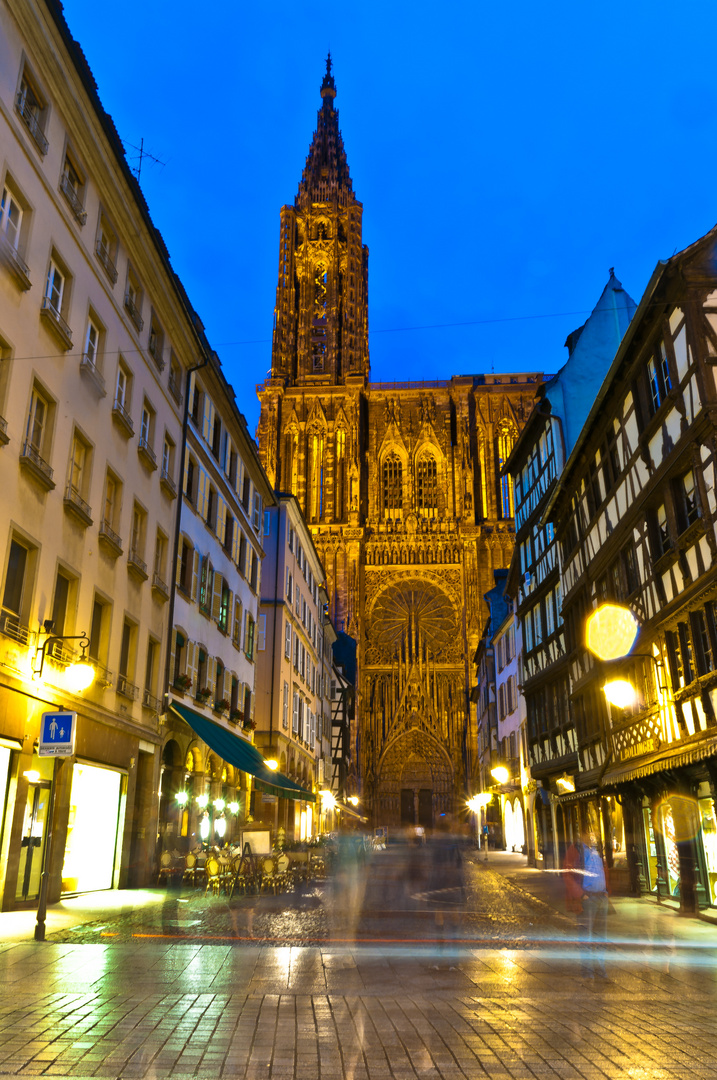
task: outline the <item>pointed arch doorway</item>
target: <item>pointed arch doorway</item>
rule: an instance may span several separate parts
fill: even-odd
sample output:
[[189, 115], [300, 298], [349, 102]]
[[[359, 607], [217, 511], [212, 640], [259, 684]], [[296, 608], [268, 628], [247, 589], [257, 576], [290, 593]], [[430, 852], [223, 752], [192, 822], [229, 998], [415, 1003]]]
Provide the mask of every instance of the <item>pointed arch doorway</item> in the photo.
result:
[[427, 762], [414, 753], [405, 762], [401, 776], [401, 826], [419, 825], [431, 830], [433, 823], [433, 782], [431, 772]]

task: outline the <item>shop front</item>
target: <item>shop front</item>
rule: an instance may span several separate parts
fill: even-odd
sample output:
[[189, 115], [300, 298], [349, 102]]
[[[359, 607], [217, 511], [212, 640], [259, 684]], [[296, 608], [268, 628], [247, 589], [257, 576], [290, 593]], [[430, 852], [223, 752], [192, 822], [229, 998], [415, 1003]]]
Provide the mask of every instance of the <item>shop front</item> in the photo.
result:
[[118, 888], [120, 875], [120, 857], [126, 806], [127, 774], [117, 769], [77, 761], [72, 764], [66, 839], [61, 875], [61, 890], [64, 895]]

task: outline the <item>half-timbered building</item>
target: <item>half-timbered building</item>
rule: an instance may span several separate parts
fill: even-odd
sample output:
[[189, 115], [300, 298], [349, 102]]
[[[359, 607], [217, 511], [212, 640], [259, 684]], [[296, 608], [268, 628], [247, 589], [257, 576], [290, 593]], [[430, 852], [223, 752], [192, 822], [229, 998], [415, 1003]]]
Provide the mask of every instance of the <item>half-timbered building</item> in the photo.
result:
[[[589, 825], [600, 827], [606, 855], [627, 853], [626, 876], [632, 891], [675, 898], [686, 911], [717, 902], [717, 825], [714, 802], [717, 779], [717, 558], [715, 481], [717, 465], [717, 227], [690, 247], [657, 266], [554, 491], [546, 517], [553, 521], [561, 548], [563, 603], [578, 755], [577, 789], [594, 790], [601, 815]], [[585, 628], [588, 615], [607, 601], [629, 606], [641, 629], [629, 656], [606, 664], [587, 650]], [[622, 708], [608, 703], [604, 687], [617, 676], [633, 685], [634, 701]]]
[[562, 596], [558, 553], [552, 524], [544, 519], [545, 510], [558, 482], [567, 456], [570, 452], [636, 306], [611, 270], [607, 284], [587, 322], [566, 339], [570, 357], [561, 370], [538, 389], [535, 408], [516, 443], [506, 467], [512, 474], [515, 494], [516, 544], [508, 587], [517, 600], [523, 645], [523, 691], [526, 701], [529, 763], [532, 777], [526, 802], [529, 845], [539, 866], [556, 866], [570, 828], [564, 803], [580, 796], [573, 793], [571, 776], [578, 770], [577, 743], [570, 697], [571, 687], [562, 611]]

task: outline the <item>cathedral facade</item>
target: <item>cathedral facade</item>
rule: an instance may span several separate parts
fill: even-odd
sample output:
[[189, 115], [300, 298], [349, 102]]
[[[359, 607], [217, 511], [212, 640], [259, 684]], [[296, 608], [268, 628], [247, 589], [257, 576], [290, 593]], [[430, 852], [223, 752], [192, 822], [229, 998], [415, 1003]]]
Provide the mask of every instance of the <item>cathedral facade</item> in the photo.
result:
[[261, 404], [258, 439], [262, 461], [274, 488], [297, 496], [326, 571], [332, 621], [357, 640], [357, 728], [352, 741], [365, 809], [374, 825], [435, 824], [439, 815], [457, 813], [471, 789], [476, 759], [470, 699], [472, 660], [488, 612], [483, 595], [494, 585], [493, 570], [509, 566], [514, 543], [512, 487], [501, 469], [532, 408], [540, 373], [458, 376], [445, 381], [388, 383], [370, 382], [368, 338], [368, 250], [362, 240], [362, 206], [353, 191], [334, 101], [336, 91], [329, 58], [322, 86], [317, 125], [294, 204], [281, 209], [279, 271], [270, 377], [257, 389]]

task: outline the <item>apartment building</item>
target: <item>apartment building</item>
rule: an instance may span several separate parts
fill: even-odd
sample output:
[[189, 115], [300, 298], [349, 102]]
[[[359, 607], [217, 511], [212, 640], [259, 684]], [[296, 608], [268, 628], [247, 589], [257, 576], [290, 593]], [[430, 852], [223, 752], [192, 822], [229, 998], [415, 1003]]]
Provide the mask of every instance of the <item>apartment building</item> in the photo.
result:
[[[42, 713], [59, 709], [77, 713], [76, 755], [58, 765], [49, 897], [147, 881], [154, 857], [164, 677], [182, 429], [183, 375], [204, 349], [191, 311], [125, 156], [113, 123], [101, 106], [91, 73], [54, 0], [11, 0], [0, 8], [0, 486], [3, 511], [0, 533], [0, 813], [0, 893], [2, 909], [36, 902], [46, 836], [53, 761], [36, 753]], [[67, 674], [71, 661], [83, 653], [93, 661], [95, 679], [83, 693], [74, 692]]]
[[493, 645], [495, 662], [498, 762], [499, 773], [491, 778], [497, 783], [503, 829], [503, 838], [505, 849], [529, 854], [530, 829], [526, 829], [526, 815], [525, 798], [529, 784], [529, 775], [526, 764], [526, 717], [525, 702], [522, 692], [522, 645], [520, 624], [517, 617], [515, 603], [510, 597], [506, 586], [507, 612], [493, 637]]
[[159, 830], [164, 848], [185, 850], [201, 839], [227, 843], [238, 838], [250, 809], [252, 777], [268, 777], [262, 759], [253, 746], [257, 653], [265, 648], [265, 619], [258, 614], [262, 577], [264, 521], [275, 501], [256, 448], [215, 354], [207, 346], [205, 363], [195, 365], [189, 380], [181, 505], [174, 574], [173, 623], [168, 670], [169, 688], [167, 722], [163, 740]]
[[328, 739], [325, 699], [324, 617], [328, 599], [324, 586], [324, 571], [296, 497], [277, 492], [278, 505], [266, 513], [264, 542], [266, 551], [265, 586], [261, 594], [260, 617], [261, 632], [257, 653], [256, 742], [267, 759], [277, 762], [279, 771], [300, 786], [294, 793], [286, 788], [275, 805], [268, 794], [255, 798], [254, 817], [271, 822], [275, 828], [283, 828], [288, 839], [308, 839], [321, 827], [316, 799], [320, 775], [325, 776], [325, 743]]

